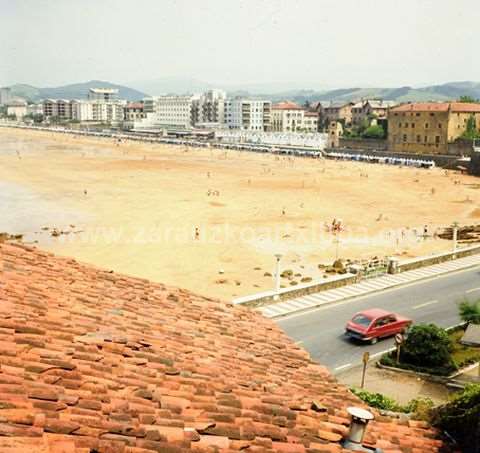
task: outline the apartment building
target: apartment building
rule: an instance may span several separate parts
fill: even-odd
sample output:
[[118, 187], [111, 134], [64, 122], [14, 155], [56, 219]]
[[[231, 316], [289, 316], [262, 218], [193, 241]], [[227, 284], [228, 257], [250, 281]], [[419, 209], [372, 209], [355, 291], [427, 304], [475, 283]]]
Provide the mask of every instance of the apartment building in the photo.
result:
[[317, 112], [307, 111], [304, 113], [303, 124], [303, 131], [306, 132], [318, 132], [319, 128], [319, 116]]
[[329, 125], [333, 121], [338, 121], [342, 122], [346, 126], [350, 126], [352, 123], [352, 108], [355, 104], [352, 102], [332, 102], [326, 105], [322, 105], [321, 112], [321, 120], [324, 125]]
[[143, 118], [145, 118], [144, 103], [142, 102], [130, 102], [125, 105], [124, 110], [124, 120], [127, 121], [134, 121], [139, 120]]
[[197, 102], [195, 102], [193, 107], [196, 112], [194, 116], [197, 120], [196, 124], [200, 124], [205, 126], [212, 125], [212, 126], [225, 124], [225, 107], [226, 95], [225, 91], [219, 90], [210, 90], [200, 96]]
[[260, 131], [270, 131], [272, 122], [271, 111], [272, 105], [270, 101], [262, 100], [253, 100], [241, 98], [234, 99], [225, 100], [225, 124], [228, 129], [236, 129]]
[[112, 101], [90, 100], [65, 100], [61, 99], [57, 100], [51, 99], [43, 100], [43, 114], [46, 119], [57, 118], [63, 120], [90, 121], [100, 122], [114, 124], [118, 124], [123, 121], [125, 101], [119, 100]]
[[9, 87], [2, 87], [4, 88], [0, 88], [0, 105], [5, 105], [9, 103], [12, 99], [12, 95], [11, 90]]
[[272, 131], [279, 132], [295, 132], [304, 128], [304, 118], [305, 112], [304, 108], [293, 102], [285, 101], [272, 105], [271, 113], [272, 121]]
[[24, 101], [10, 101], [7, 105], [7, 115], [14, 115], [18, 121], [19, 120], [22, 119], [27, 113], [27, 103]]
[[371, 118], [375, 118], [379, 120], [383, 120], [387, 119], [388, 110], [398, 104], [394, 101], [390, 101], [378, 100], [363, 100], [354, 104], [352, 107], [352, 125], [358, 126], [367, 121]]
[[452, 143], [466, 131], [469, 118], [474, 118], [477, 129], [480, 129], [480, 104], [453, 102], [430, 102], [428, 103], [408, 103], [390, 109], [388, 113], [388, 142], [390, 150], [401, 152], [446, 154], [448, 150], [448, 145]]

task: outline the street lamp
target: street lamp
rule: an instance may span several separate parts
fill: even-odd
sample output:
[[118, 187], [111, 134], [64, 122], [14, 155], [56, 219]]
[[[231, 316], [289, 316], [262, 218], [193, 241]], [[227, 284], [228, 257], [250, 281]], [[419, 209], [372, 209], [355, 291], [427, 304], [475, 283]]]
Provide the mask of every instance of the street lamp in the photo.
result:
[[456, 252], [457, 248], [457, 244], [458, 228], [458, 222], [454, 221], [452, 225], [452, 230], [453, 248], [453, 252]]
[[276, 301], [279, 297], [280, 287], [280, 260], [283, 256], [279, 253], [274, 255], [276, 259], [275, 279], [275, 294], [274, 298]]

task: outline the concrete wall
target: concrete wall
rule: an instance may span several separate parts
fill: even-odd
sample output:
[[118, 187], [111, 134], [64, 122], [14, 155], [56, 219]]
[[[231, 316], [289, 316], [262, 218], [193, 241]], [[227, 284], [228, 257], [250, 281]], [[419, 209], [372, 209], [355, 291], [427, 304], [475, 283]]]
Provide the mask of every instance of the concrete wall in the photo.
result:
[[373, 139], [362, 139], [348, 138], [340, 137], [339, 143], [339, 147], [343, 148], [343, 147], [355, 150], [369, 150], [386, 151], [388, 148], [388, 144], [387, 140]]
[[412, 153], [407, 153], [387, 151], [377, 151], [365, 149], [337, 148], [330, 148], [325, 151], [333, 151], [331, 152], [340, 151], [343, 153], [354, 154], [358, 154], [361, 150], [362, 154], [376, 156], [389, 157], [414, 158], [429, 160], [433, 160], [437, 166], [442, 167], [452, 166], [457, 160], [457, 156], [432, 154], [412, 155]]
[[355, 275], [347, 273], [348, 274], [339, 275], [320, 281], [288, 288], [282, 288], [279, 293], [277, 299], [275, 299], [276, 291], [268, 291], [248, 296], [237, 298], [233, 300], [233, 304], [239, 304], [251, 308], [255, 308], [284, 300], [287, 300], [306, 295], [355, 283], [358, 277]]
[[403, 261], [398, 264], [398, 272], [403, 272], [423, 267], [441, 263], [447, 261], [454, 259], [460, 258], [480, 253], [480, 245], [469, 247], [457, 250], [456, 252], [450, 252], [438, 254], [430, 256], [411, 259]]

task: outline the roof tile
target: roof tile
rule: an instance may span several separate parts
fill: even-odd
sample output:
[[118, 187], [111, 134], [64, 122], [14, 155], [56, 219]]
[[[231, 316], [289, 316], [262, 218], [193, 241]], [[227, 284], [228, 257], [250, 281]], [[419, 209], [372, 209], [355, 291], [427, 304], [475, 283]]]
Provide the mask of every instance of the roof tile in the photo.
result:
[[[189, 451], [231, 453], [244, 449], [251, 452], [340, 453], [342, 449], [340, 442], [349, 430], [350, 421], [346, 408], [351, 405], [363, 406], [362, 402], [331, 376], [326, 368], [317, 364], [272, 322], [249, 310], [142, 279], [123, 276], [24, 246], [0, 244], [0, 260], [5, 271], [0, 274], [0, 364], [0, 451], [52, 453], [124, 452], [129, 453], [181, 453]], [[366, 438], [368, 445], [411, 453], [414, 447], [420, 452], [437, 453], [442, 446], [433, 429], [420, 422], [402, 422], [377, 415], [369, 425]], [[9, 436], [8, 444], [1, 436]]]

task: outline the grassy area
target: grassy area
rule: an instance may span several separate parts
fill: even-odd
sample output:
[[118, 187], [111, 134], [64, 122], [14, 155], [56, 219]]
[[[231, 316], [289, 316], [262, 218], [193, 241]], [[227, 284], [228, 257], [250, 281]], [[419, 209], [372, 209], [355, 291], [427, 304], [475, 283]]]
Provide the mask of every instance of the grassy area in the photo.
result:
[[480, 348], [476, 348], [467, 346], [461, 344], [460, 341], [464, 333], [463, 329], [448, 333], [453, 345], [452, 358], [456, 366], [459, 368], [475, 362], [480, 361]]
[[434, 368], [417, 366], [407, 363], [396, 363], [396, 354], [395, 352], [384, 354], [380, 360], [383, 365], [405, 369], [417, 372], [427, 373], [432, 375], [447, 376], [459, 369], [470, 364], [480, 361], [480, 348], [475, 348], [461, 344], [460, 341], [464, 333], [464, 327], [448, 331], [448, 335], [452, 341], [452, 346], [453, 348], [451, 353], [452, 363], [451, 365]]

